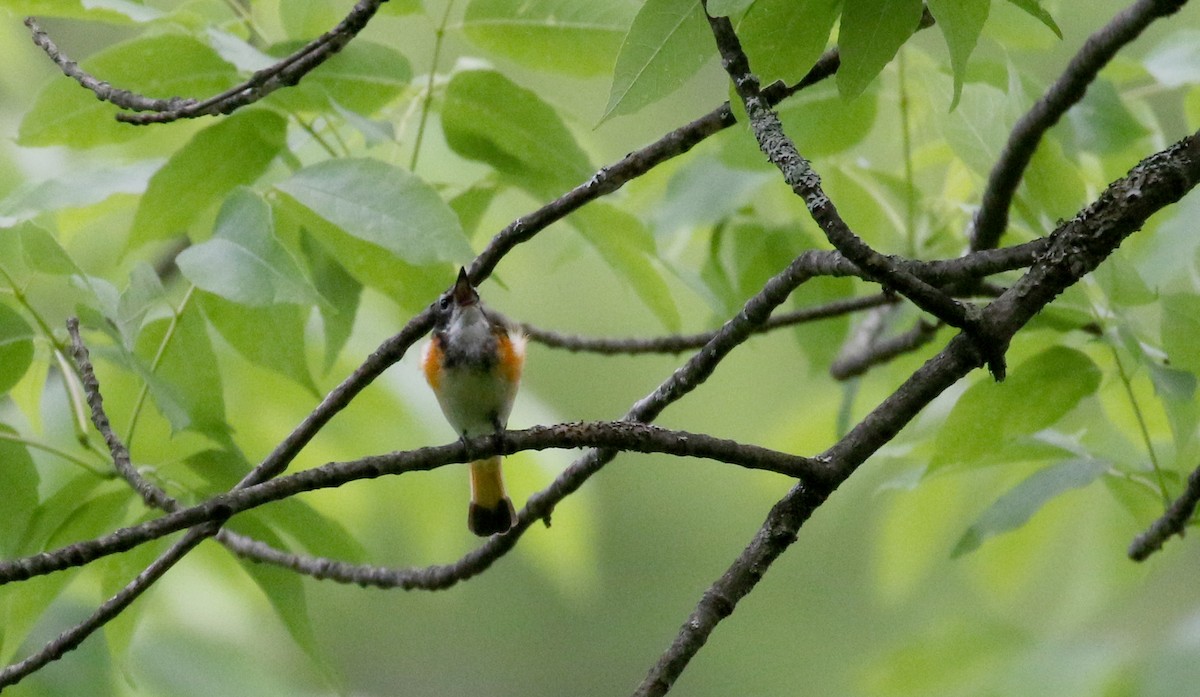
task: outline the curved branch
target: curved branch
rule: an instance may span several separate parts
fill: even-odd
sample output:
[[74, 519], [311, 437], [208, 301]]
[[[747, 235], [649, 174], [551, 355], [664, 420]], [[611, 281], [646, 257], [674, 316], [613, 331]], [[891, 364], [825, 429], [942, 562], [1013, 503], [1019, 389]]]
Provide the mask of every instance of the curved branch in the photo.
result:
[[1082, 99], [1088, 87], [1102, 68], [1108, 64], [1120, 49], [1137, 38], [1146, 27], [1156, 19], [1176, 13], [1188, 0], [1139, 0], [1118, 14], [1105, 26], [1090, 36], [1062, 74], [1033, 107], [1016, 124], [989, 176], [971, 236], [971, 249], [976, 250], [995, 247], [1007, 227], [1008, 211], [1017, 188], [1042, 136], [1055, 124], [1068, 109]]
[[45, 51], [63, 73], [94, 93], [96, 97], [127, 110], [144, 113], [117, 113], [117, 120], [136, 125], [170, 122], [181, 119], [229, 113], [243, 106], [257, 102], [281, 87], [293, 85], [340, 50], [366, 26], [384, 0], [359, 0], [343, 20], [335, 27], [285, 58], [257, 72], [247, 80], [215, 96], [202, 100], [193, 98], [173, 97], [169, 99], [153, 99], [112, 85], [89, 74], [62, 53], [33, 17], [26, 18], [25, 24], [31, 31], [34, 43]]
[[[709, 459], [752, 469], [769, 471], [795, 478], [822, 478], [823, 465], [815, 460], [708, 435], [665, 429], [640, 422], [619, 421], [571, 423], [491, 434], [444, 445], [363, 458], [352, 461], [333, 463], [236, 489], [190, 507], [178, 509], [154, 520], [126, 527], [102, 537], [68, 545], [60, 549], [0, 563], [0, 585], [85, 564], [193, 526], [225, 522], [230, 516], [301, 493], [340, 486], [355, 481], [426, 470], [498, 454], [507, 455], [526, 450], [565, 449], [588, 447]], [[527, 524], [541, 516], [522, 516]], [[251, 543], [251, 549], [264, 549], [262, 543]]]

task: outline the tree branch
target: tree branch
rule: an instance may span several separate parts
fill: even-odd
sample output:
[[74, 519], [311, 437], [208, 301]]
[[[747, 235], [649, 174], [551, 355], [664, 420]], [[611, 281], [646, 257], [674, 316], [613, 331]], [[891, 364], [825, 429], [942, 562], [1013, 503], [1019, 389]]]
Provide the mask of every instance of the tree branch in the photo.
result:
[[1129, 547], [1128, 556], [1135, 561], [1143, 561], [1162, 548], [1163, 544], [1172, 536], [1177, 534], [1182, 537], [1185, 529], [1200, 501], [1200, 467], [1189, 475], [1185, 490], [1168, 508], [1161, 517], [1154, 521], [1147, 530], [1136, 537]]
[[[974, 340], [961, 332], [858, 424], [847, 435], [815, 459], [829, 464], [833, 478], [814, 484], [802, 481], [777, 503], [753, 539], [726, 573], [704, 594], [674, 640], [634, 693], [637, 697], [665, 695], [720, 621], [734, 611], [737, 601], [751, 591], [773, 562], [796, 538], [797, 531], [818, 504], [878, 449], [893, 439], [930, 401], [985, 361]], [[1154, 213], [1175, 202], [1200, 182], [1200, 131], [1139, 163], [1126, 177], [1110, 185], [1096, 201], [1051, 234], [1046, 251], [1017, 283], [980, 312], [987, 334], [1008, 340], [1054, 298], [1097, 266]]]
[[995, 247], [1007, 227], [1009, 207], [1025, 171], [1042, 137], [1070, 107], [1079, 102], [1101, 69], [1108, 64], [1120, 49], [1137, 38], [1150, 22], [1178, 11], [1188, 0], [1139, 0], [1118, 14], [1105, 26], [1091, 35], [1060, 76], [1035, 105], [1016, 124], [989, 176], [975, 220], [971, 240], [971, 249], [976, 250]]
[[181, 119], [229, 113], [243, 106], [257, 102], [281, 87], [293, 85], [340, 50], [364, 28], [385, 0], [359, 0], [343, 20], [335, 27], [285, 58], [256, 73], [247, 80], [219, 94], [204, 100], [179, 97], [164, 99], [149, 98], [127, 90], [118, 88], [87, 73], [59, 49], [33, 17], [26, 18], [25, 24], [31, 31], [34, 43], [45, 51], [63, 73], [94, 93], [97, 98], [138, 114], [117, 113], [117, 120], [136, 125], [170, 122]]

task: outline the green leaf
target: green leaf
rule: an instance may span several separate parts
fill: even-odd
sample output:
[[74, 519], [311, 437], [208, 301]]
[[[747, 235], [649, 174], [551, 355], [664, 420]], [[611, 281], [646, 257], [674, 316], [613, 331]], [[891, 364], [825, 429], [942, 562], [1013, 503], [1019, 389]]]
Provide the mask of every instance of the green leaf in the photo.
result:
[[1188, 293], [1166, 295], [1162, 300], [1161, 338], [1163, 350], [1167, 353], [1170, 365], [1175, 368], [1188, 371], [1195, 375], [1200, 375], [1200, 297]]
[[0, 394], [7, 392], [21, 380], [32, 363], [34, 352], [33, 338], [35, 333], [32, 328], [17, 311], [0, 302]]
[[329, 223], [357, 238], [387, 250], [400, 259], [413, 264], [427, 264], [450, 261], [461, 261], [471, 256], [471, 249], [454, 213], [442, 200], [435, 190], [417, 176], [387, 163], [368, 159], [347, 158], [325, 161], [303, 169], [277, 185], [278, 189]]
[[[358, 38], [349, 44], [292, 88], [277, 91], [268, 97], [267, 103], [291, 111], [318, 111], [330, 109], [331, 102], [362, 116], [371, 116], [403, 93], [412, 78], [411, 66], [403, 54], [390, 46]], [[271, 53], [281, 58], [302, 47], [301, 41], [271, 47]]]
[[1070, 490], [1083, 487], [1094, 481], [1108, 469], [1110, 464], [1104, 461], [1091, 459], [1073, 459], [1057, 463], [1034, 473], [997, 499], [964, 533], [951, 552], [951, 557], [959, 557], [977, 549], [986, 539], [1021, 527], [1050, 500]]
[[2, 6], [17, 16], [59, 17], [117, 24], [144, 23], [163, 17], [162, 11], [131, 0], [5, 0]]
[[1009, 2], [1027, 13], [1039, 21], [1052, 31], [1059, 39], [1063, 38], [1061, 30], [1055, 22], [1052, 16], [1044, 9], [1040, 5], [1039, 0], [1009, 0]]
[[272, 305], [277, 303], [314, 304], [320, 299], [316, 290], [307, 280], [296, 262], [275, 236], [274, 220], [269, 205], [257, 194], [247, 189], [239, 189], [229, 196], [218, 215], [212, 239], [186, 249], [177, 256], [176, 262], [182, 274], [198, 287], [235, 303], [254, 306]]
[[[135, 39], [107, 48], [80, 63], [91, 74], [118, 87], [156, 98], [179, 96], [206, 98], [237, 84], [238, 75], [231, 65], [222, 59], [208, 46], [187, 35], [177, 34], [159, 34]], [[65, 145], [75, 148], [85, 148], [131, 140], [147, 133], [146, 129], [115, 121], [113, 117], [118, 109], [110, 103], [98, 101], [91, 92], [81, 87], [73, 80], [56, 73], [21, 122], [18, 143], [28, 146]]]
[[1005, 144], [1008, 127], [1006, 119], [1009, 97], [997, 88], [984, 84], [972, 83], [964, 86], [958, 108], [944, 120], [944, 137], [956, 155], [974, 172], [986, 177]]
[[633, 291], [669, 331], [678, 332], [681, 324], [678, 308], [660, 272], [653, 262], [654, 242], [653, 237], [637, 218], [615, 207], [600, 203], [594, 203], [575, 212], [569, 220], [617, 273], [624, 277]]
[[[32, 514], [38, 503], [38, 492], [39, 476], [32, 458], [24, 445], [0, 437], [0, 489], [3, 493], [0, 520], [0, 555], [7, 559], [19, 556], [24, 547]], [[0, 423], [0, 435], [16, 436], [17, 432], [6, 425]]]
[[118, 330], [123, 345], [131, 351], [148, 318], [155, 319], [167, 316], [170, 310], [162, 282], [152, 267], [141, 261], [130, 272], [129, 284], [120, 294], [114, 311], [109, 318]]
[[533, 0], [517, 3], [506, 0], [472, 0], [466, 10], [462, 26], [465, 35], [479, 47], [528, 67], [579, 76], [591, 76], [611, 71], [623, 38], [633, 16], [633, 5], [626, 1], [594, 2], [590, 0]]
[[324, 3], [314, 3], [308, 0], [280, 0], [278, 8], [278, 13], [283, 27], [289, 37], [308, 39], [321, 35], [336, 26], [345, 16], [345, 10], [337, 5]]
[[1067, 117], [1077, 144], [1082, 148], [1105, 154], [1117, 153], [1151, 133], [1125, 105], [1112, 82], [1098, 77], [1089, 86], [1082, 100], [1067, 112]]
[[988, 16], [991, 0], [928, 0], [929, 9], [943, 35], [949, 49], [954, 79], [954, 95], [950, 108], [954, 109], [958, 102], [966, 72], [969, 58], [975, 47]]
[[225, 117], [198, 133], [185, 145], [173, 154], [166, 164], [152, 176], [135, 216], [130, 244], [135, 247], [146, 241], [171, 237], [184, 233], [209, 208], [238, 186], [255, 181], [285, 146], [287, 122], [275, 113], [260, 109], [246, 109]]
[[226, 340], [245, 358], [255, 364], [276, 372], [301, 385], [315, 395], [319, 396], [308, 367], [304, 336], [304, 330], [310, 308], [306, 306], [288, 305], [248, 306], [229, 301], [218, 295], [203, 293], [200, 297], [200, 303], [207, 318]]
[[455, 74], [447, 87], [442, 119], [447, 142], [454, 151], [466, 158], [485, 162], [521, 186], [539, 195], [555, 195], [584, 181], [593, 174], [594, 168], [556, 111], [533, 92], [523, 89], [498, 72], [483, 70], [470, 70]]
[[1183, 28], [1177, 30], [1157, 43], [1142, 61], [1146, 69], [1162, 86], [1171, 87], [1200, 84], [1200, 30], [1192, 28]]
[[0, 201], [0, 226], [8, 227], [48, 212], [91, 205], [102, 201], [116, 194], [139, 194], [143, 192], [152, 173], [162, 165], [162, 160], [140, 162], [122, 167], [73, 170], [47, 180], [24, 184]]
[[1060, 144], [1053, 136], [1042, 139], [1034, 153], [1026, 172], [1023, 184], [1029, 201], [1045, 216], [1051, 219], [1064, 219], [1070, 217], [1085, 203], [1086, 188], [1078, 168], [1066, 157]]
[[917, 29], [922, 13], [922, 0], [844, 0], [838, 43], [841, 56], [841, 65], [836, 77], [839, 90], [843, 97], [852, 98], [862, 93], [896, 54], [899, 49]]
[[618, 54], [608, 101], [601, 122], [613, 116], [633, 114], [642, 108], [664, 98], [679, 88], [716, 54], [712, 36], [699, 0], [648, 0], [635, 17]]
[[707, 11], [710, 16], [717, 17], [728, 17], [738, 15], [744, 12], [754, 4], [756, 0], [710, 0], [707, 4]]
[[839, 15], [841, 0], [757, 0], [738, 26], [738, 32], [753, 69], [765, 84], [780, 78], [791, 85], [807, 74], [825, 49], [833, 26]]
[[1100, 383], [1101, 371], [1088, 356], [1072, 348], [1057, 346], [1043, 351], [1015, 367], [1003, 383], [995, 383], [989, 379], [982, 379], [967, 389], [954, 406], [938, 433], [932, 463], [935, 468], [951, 464], [976, 465], [1004, 458], [1004, 448], [1013, 445], [1013, 441], [1051, 426], [1072, 409], [1085, 397], [1095, 392]]
[[[228, 441], [229, 427], [226, 421], [222, 380], [205, 322], [195, 302], [188, 302], [183, 308], [171, 334], [167, 333], [171, 325], [170, 319], [159, 319], [147, 324], [136, 344], [136, 353], [141, 360], [132, 366], [148, 384], [150, 395], [175, 432], [190, 430], [204, 434], [220, 442]], [[150, 372], [146, 367], [161, 350], [161, 358], [156, 371]]]
[[84, 277], [84, 273], [57, 240], [45, 229], [31, 223], [21, 225], [18, 229], [26, 262], [31, 270], [54, 275], [70, 275], [77, 274]]
[[315, 240], [309, 230], [301, 229], [300, 245], [315, 285], [325, 301], [317, 307], [321, 314], [325, 343], [324, 371], [329, 370], [350, 337], [361, 296], [362, 285], [351, 276], [347, 270]]

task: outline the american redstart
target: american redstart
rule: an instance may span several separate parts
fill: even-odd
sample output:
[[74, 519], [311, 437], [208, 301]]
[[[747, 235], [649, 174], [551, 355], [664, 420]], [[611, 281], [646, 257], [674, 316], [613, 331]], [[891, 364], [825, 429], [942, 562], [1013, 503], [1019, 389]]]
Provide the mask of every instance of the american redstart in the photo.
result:
[[[461, 268], [456, 283], [440, 297], [434, 308], [435, 324], [431, 339], [422, 353], [422, 369], [448, 422], [464, 438], [496, 433], [506, 428], [523, 367], [526, 337], [484, 307], [465, 270]], [[501, 456], [470, 462], [471, 498], [467, 525], [475, 535], [484, 536], [506, 532], [515, 524], [515, 508], [506, 493], [502, 478]]]

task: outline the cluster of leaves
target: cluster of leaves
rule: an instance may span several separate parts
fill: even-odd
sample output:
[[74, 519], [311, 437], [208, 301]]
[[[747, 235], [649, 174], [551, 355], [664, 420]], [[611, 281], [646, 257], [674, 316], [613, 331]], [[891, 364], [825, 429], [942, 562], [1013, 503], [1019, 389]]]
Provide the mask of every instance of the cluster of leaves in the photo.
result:
[[[0, 554], [10, 558], [93, 536], [149, 514], [113, 474], [85, 421], [79, 385], [64, 355], [63, 317], [79, 314], [106, 369], [106, 397], [131, 409], [116, 425], [136, 455], [175, 494], [197, 498], [225, 489], [250, 467], [243, 424], [231, 422], [228, 400], [251, 404], [271, 397], [232, 386], [230, 356], [316, 397], [350, 339], [366, 297], [416, 312], [447, 284], [450, 266], [471, 259], [475, 233], [589, 180], [608, 157], [640, 145], [622, 138], [619, 127], [677, 100], [722, 99], [723, 82], [696, 87], [714, 66], [711, 34], [698, 0], [470, 2], [436, 8], [392, 0], [369, 29], [303, 81], [231, 115], [161, 128], [119, 124], [113, 107], [51, 71], [21, 118], [13, 153], [61, 153], [62, 165], [30, 166], [29, 180], [0, 185], [0, 490], [5, 492]], [[924, 5], [917, 0], [712, 0], [709, 12], [734, 18], [753, 66], [765, 81], [798, 82], [835, 37], [842, 63], [835, 78], [781, 104], [783, 123], [855, 229], [879, 250], [930, 259], [962, 253], [971, 210], [1012, 126], [1054, 73], [1030, 74], [996, 47], [1054, 42], [1063, 32], [1037, 0], [928, 1], [941, 43], [918, 34]], [[1004, 463], [1027, 473], [957, 537], [954, 554], [968, 553], [988, 537], [1021, 526], [1051, 497], [1100, 479], [1143, 521], [1200, 459], [1195, 400], [1200, 308], [1194, 243], [1184, 222], [1164, 222], [1064, 298], [1012, 347], [1010, 377], [1000, 389], [984, 378], [945, 398], [897, 444], [908, 480]], [[628, 195], [593, 202], [567, 219], [585, 253], [601, 259], [666, 331], [726, 318], [798, 252], [821, 245], [819, 233], [741, 127], [734, 127], [635, 184]], [[105, 25], [124, 38], [80, 61], [89, 73], [142, 95], [203, 97], [221, 92], [337, 23], [340, 9], [303, 0], [180, 3], [168, 9], [131, 1], [2, 0], [0, 9]], [[1143, 59], [1116, 63], [1039, 146], [1017, 198], [1008, 239], [1040, 237], [1143, 155], [1200, 118], [1198, 32], [1180, 27], [1159, 37]], [[263, 540], [354, 557], [362, 553], [338, 523], [293, 500], [240, 528]], [[301, 645], [315, 651], [296, 576], [249, 566]], [[40, 585], [37, 602], [8, 596], [0, 657], [11, 658], [66, 579]], [[797, 331], [802, 361], [824, 369], [852, 330], [849, 319]], [[863, 293], [864, 283], [824, 279], [806, 286], [800, 306]], [[863, 400], [895, 387], [893, 373], [844, 393], [842, 431]], [[150, 558], [153, 548], [110, 562], [104, 589], [117, 588]], [[388, 32], [412, 25], [432, 30], [438, 45], [411, 49]], [[797, 403], [776, 409], [787, 424], [812, 407]], [[130, 640], [132, 621], [109, 636], [117, 652]], [[911, 309], [886, 312], [892, 327], [917, 319]], [[684, 125], [654, 115], [659, 134]], [[608, 85], [606, 103], [578, 96]], [[428, 150], [452, 162], [430, 170]], [[173, 439], [132, 438], [140, 428]]]

